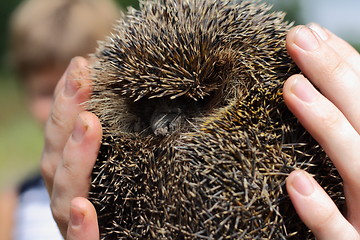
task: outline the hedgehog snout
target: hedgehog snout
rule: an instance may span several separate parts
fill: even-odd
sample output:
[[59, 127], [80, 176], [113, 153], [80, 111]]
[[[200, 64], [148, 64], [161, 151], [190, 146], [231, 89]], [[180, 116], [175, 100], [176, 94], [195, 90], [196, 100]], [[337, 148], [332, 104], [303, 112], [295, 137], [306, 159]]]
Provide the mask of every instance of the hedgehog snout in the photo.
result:
[[156, 136], [164, 136], [175, 131], [176, 130], [180, 128], [183, 117], [181, 113], [181, 109], [177, 108], [178, 112], [165, 112], [157, 114], [154, 113], [150, 121], [150, 126], [153, 132]]

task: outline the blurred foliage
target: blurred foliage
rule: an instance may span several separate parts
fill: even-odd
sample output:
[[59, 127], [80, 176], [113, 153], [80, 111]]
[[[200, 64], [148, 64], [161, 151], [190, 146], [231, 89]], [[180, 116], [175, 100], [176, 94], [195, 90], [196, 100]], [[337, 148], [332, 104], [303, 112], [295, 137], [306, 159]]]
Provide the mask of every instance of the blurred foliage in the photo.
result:
[[300, 3], [299, 5], [299, 0], [267, 0], [268, 3], [273, 6], [272, 10], [275, 11], [282, 11], [286, 13], [285, 20], [290, 21], [288, 22], [293, 22], [296, 24], [303, 24], [303, 21], [300, 14], [301, 10]]
[[21, 1], [22, 0], [1, 0], [0, 3], [0, 37], [1, 35], [0, 42], [0, 58], [1, 56], [0, 63], [0, 70], [4, 70], [5, 67], [7, 67], [6, 62], [6, 51], [8, 38], [7, 37], [9, 18], [12, 12], [15, 8]]
[[352, 44], [353, 47], [359, 52], [360, 52], [360, 43], [349, 43]]
[[138, 0], [116, 0], [121, 7], [126, 8], [128, 6], [132, 6], [136, 8], [138, 8]]

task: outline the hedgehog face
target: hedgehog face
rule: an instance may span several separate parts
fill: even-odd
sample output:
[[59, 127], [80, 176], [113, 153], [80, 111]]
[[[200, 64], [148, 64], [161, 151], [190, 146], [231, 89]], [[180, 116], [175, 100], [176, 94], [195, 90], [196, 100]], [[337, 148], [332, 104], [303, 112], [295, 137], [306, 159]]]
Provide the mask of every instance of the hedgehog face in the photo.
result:
[[189, 124], [187, 124], [192, 118], [200, 116], [205, 111], [206, 107], [202, 105], [207, 100], [199, 101], [195, 101], [192, 99], [185, 99], [181, 97], [176, 99], [172, 99], [164, 98], [140, 100], [135, 102], [129, 101], [127, 104], [130, 113], [134, 116], [135, 122], [129, 124], [133, 126], [131, 128], [133, 133], [140, 133], [143, 137], [152, 134], [156, 136], [164, 136], [181, 131]]
[[100, 118], [103, 128], [103, 141], [94, 170], [90, 198], [97, 210], [102, 239], [290, 239], [313, 239], [312, 235], [297, 217], [284, 188], [286, 175], [295, 168], [302, 168], [318, 176], [317, 181], [325, 183], [330, 195], [341, 205], [342, 199], [341, 181], [335, 169], [319, 146], [299, 124], [296, 119], [287, 109], [282, 98], [282, 86], [285, 79], [299, 71], [288, 55], [285, 48], [285, 36], [291, 25], [283, 21], [283, 13], [270, 13], [269, 8], [254, 1], [198, 0], [160, 0], [141, 3], [141, 10], [131, 9], [126, 17], [118, 22], [114, 34], [98, 48], [93, 69], [94, 89], [88, 108]]

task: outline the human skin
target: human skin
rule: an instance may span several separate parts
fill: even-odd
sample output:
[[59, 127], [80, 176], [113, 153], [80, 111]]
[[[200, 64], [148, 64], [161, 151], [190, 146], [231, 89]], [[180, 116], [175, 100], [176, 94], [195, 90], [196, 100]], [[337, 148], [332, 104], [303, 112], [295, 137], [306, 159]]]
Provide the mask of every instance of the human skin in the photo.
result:
[[303, 72], [319, 90], [318, 92], [302, 75], [292, 76], [286, 83], [284, 87], [284, 98], [287, 105], [301, 123], [321, 145], [336, 167], [343, 180], [346, 203], [346, 212], [344, 217], [333, 202], [309, 174], [302, 171], [296, 171], [290, 174], [287, 181], [287, 190], [294, 205], [303, 222], [313, 231], [317, 239], [360, 239], [359, 233], [360, 229], [360, 180], [359, 176], [360, 170], [360, 139], [359, 135], [360, 129], [360, 111], [358, 107], [360, 98], [360, 57], [358, 52], [345, 42], [325, 29], [316, 24], [309, 24], [311, 31], [305, 27], [297, 27], [290, 32], [287, 37], [287, 48], [291, 56]]
[[[337, 239], [360, 239], [360, 205], [360, 178], [356, 177], [360, 174], [360, 153], [357, 148], [360, 144], [360, 112], [357, 108], [360, 96], [360, 55], [350, 45], [327, 30], [316, 24], [305, 26], [297, 26], [290, 31], [287, 37], [287, 48], [290, 55], [308, 79], [301, 75], [294, 75], [287, 80], [284, 86], [284, 98], [288, 107], [324, 149], [334, 163], [343, 179], [347, 210], [344, 216], [325, 192], [308, 173], [297, 169], [289, 175], [286, 186], [289, 195], [300, 217], [320, 240]], [[53, 108], [45, 129], [46, 142], [42, 159], [42, 172], [50, 195], [53, 214], [63, 235], [68, 240], [100, 240], [95, 209], [87, 199], [91, 178], [91, 172], [99, 149], [102, 132], [99, 120], [94, 114], [87, 112], [79, 104], [88, 99], [91, 91], [91, 84], [87, 67], [88, 63], [84, 58], [75, 58], [60, 81], [55, 92]], [[316, 90], [312, 83], [321, 91]]]
[[89, 191], [91, 171], [96, 159], [100, 144], [102, 134], [100, 124], [98, 119], [94, 114], [84, 111], [83, 106], [80, 104], [89, 99], [91, 88], [91, 83], [87, 66], [87, 60], [81, 57], [76, 57], [71, 62], [68, 68], [60, 80], [54, 92], [54, 100], [50, 116], [45, 126], [45, 145], [43, 151], [41, 165], [41, 169], [51, 201], [52, 212], [62, 234], [66, 237], [66, 230], [69, 219], [70, 200], [77, 196], [86, 197]]

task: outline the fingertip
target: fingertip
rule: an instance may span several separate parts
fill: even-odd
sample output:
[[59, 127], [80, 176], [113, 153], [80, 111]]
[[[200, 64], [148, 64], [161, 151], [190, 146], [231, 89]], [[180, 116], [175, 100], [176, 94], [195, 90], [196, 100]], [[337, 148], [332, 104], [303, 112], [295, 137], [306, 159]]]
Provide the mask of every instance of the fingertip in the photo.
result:
[[324, 41], [328, 40], [329, 39], [329, 35], [328, 32], [325, 28], [318, 24], [313, 22], [312, 22], [308, 24], [307, 23], [307, 28], [308, 27], [314, 32]]
[[89, 61], [85, 58], [81, 56], [77, 56], [73, 57], [70, 61], [68, 69], [77, 68], [84, 68], [84, 69], [88, 67], [89, 63]]
[[[354, 239], [347, 236], [354, 236], [354, 229], [343, 216], [332, 200], [310, 174], [302, 170], [296, 170], [290, 173], [286, 181], [286, 188], [290, 198], [300, 218], [314, 234], [319, 239], [334, 239], [334, 237], [341, 237], [335, 239]], [[343, 234], [345, 230], [346, 234]]]
[[87, 111], [82, 111], [84, 112], [80, 112], [78, 116], [79, 121], [82, 121], [88, 130], [90, 131], [92, 138], [101, 139], [102, 133], [102, 129], [101, 125], [100, 120], [94, 113]]
[[309, 174], [304, 171], [299, 169], [292, 171], [289, 175], [286, 180], [286, 189], [292, 202], [297, 211], [300, 216], [302, 212], [298, 212], [298, 210], [303, 203], [307, 199], [313, 194], [316, 189], [316, 186], [311, 181], [311, 176], [307, 175]]
[[286, 47], [290, 54], [290, 56], [293, 51], [295, 45], [296, 47], [295, 40], [296, 36], [300, 29], [306, 26], [302, 25], [298, 25], [290, 29], [286, 36]]
[[97, 218], [96, 211], [94, 207], [87, 198], [77, 197], [71, 200], [70, 215], [70, 221], [68, 226], [67, 235], [67, 240], [80, 240], [84, 239], [93, 240], [99, 240], [99, 234]]
[[95, 209], [94, 207], [89, 200], [83, 197], [76, 197], [72, 199], [70, 203], [71, 207], [72, 210], [76, 213], [81, 213], [84, 217], [89, 215], [93, 216], [94, 211], [95, 213]]
[[54, 93], [55, 96], [59, 94], [59, 93], [63, 91], [61, 89], [65, 88], [65, 87], [67, 80], [68, 77], [71, 73], [73, 71], [76, 69], [83, 69], [83, 72], [85, 69], [85, 73], [89, 68], [88, 67], [89, 63], [88, 60], [83, 57], [79, 56], [75, 56], [77, 57], [72, 58], [68, 64], [68, 66], [67, 66], [56, 87]]
[[80, 56], [75, 56], [71, 61], [69, 65], [70, 71], [70, 72], [73, 71], [76, 75], [79, 81], [80, 87], [89, 86], [91, 86], [90, 82], [90, 64], [89, 60], [85, 58]]
[[70, 212], [70, 227], [73, 228], [80, 228], [83, 223], [86, 211], [84, 204], [81, 198], [76, 198], [71, 201]]
[[304, 27], [304, 25], [298, 25], [293, 27], [289, 30], [289, 31], [286, 37], [287, 42], [291, 42], [293, 39], [296, 33], [300, 28]]
[[[309, 208], [310, 208], [317, 203], [313, 201], [313, 197], [318, 194], [317, 190], [318, 191], [320, 187], [310, 174], [303, 170], [297, 169], [290, 173], [286, 180], [286, 188], [290, 198], [295, 208], [300, 216], [307, 216]], [[302, 218], [303, 222], [305, 220]]]
[[283, 89], [284, 94], [286, 94], [286, 95], [292, 92], [291, 90], [298, 80], [299, 81], [307, 79], [301, 74], [295, 74], [291, 76], [285, 81]]
[[97, 135], [101, 135], [102, 131], [101, 124], [99, 119], [95, 114], [88, 111], [83, 111], [78, 114], [78, 115], [76, 119], [74, 128], [72, 132], [72, 139], [76, 141], [77, 142], [81, 142], [85, 134], [89, 131], [94, 134]]
[[306, 196], [310, 196], [315, 191], [315, 187], [313, 182], [313, 178], [306, 172], [302, 170], [295, 170], [288, 176], [286, 186], [296, 191], [301, 195]]
[[75, 122], [75, 125], [71, 136], [73, 141], [74, 140], [76, 142], [81, 142], [87, 131], [88, 131], [89, 127], [88, 121], [84, 115], [80, 113], [77, 118]]
[[[83, 197], [75, 197], [75, 198], [71, 200], [71, 211], [73, 214], [73, 216], [70, 216], [70, 225], [71, 225], [76, 228], [80, 227], [85, 228], [89, 226], [97, 226], [97, 217], [96, 210], [92, 203], [87, 199]], [[71, 218], [74, 217], [74, 219]]]
[[317, 97], [318, 98], [320, 94], [319, 93], [308, 79], [306, 79], [303, 75], [299, 74], [291, 76], [286, 82], [285, 82], [283, 90], [284, 98], [285, 102], [291, 110], [295, 110], [297, 106], [305, 104], [311, 104], [317, 101]]

